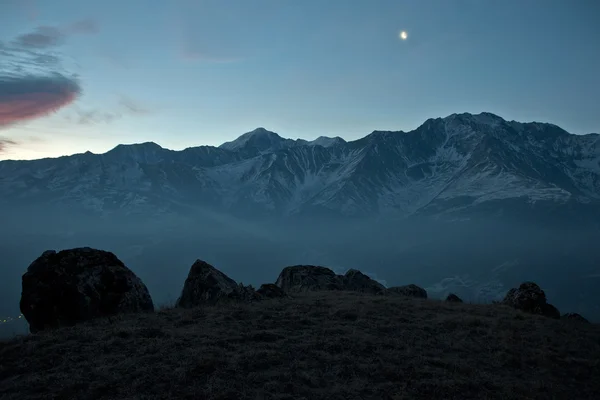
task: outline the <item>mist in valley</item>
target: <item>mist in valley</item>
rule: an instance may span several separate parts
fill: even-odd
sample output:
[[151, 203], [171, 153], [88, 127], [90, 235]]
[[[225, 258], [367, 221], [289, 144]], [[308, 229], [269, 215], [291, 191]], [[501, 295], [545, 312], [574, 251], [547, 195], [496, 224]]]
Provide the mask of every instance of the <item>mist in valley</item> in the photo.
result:
[[[197, 258], [208, 262], [236, 281], [258, 288], [262, 283], [274, 282], [283, 267], [300, 264], [323, 265], [341, 274], [352, 268], [360, 270], [388, 287], [414, 283], [427, 289], [431, 298], [440, 298], [453, 291], [467, 301], [483, 303], [501, 299], [507, 290], [526, 280], [536, 281], [545, 291], [550, 301], [563, 312], [579, 312], [591, 320], [600, 320], [600, 294], [594, 292], [600, 282], [600, 250], [595, 242], [597, 231], [580, 229], [544, 229], [515, 221], [492, 220], [443, 222], [430, 219], [349, 219], [321, 218], [244, 220], [206, 211], [187, 215], [146, 218], [142, 216], [117, 216], [102, 218], [57, 209], [53, 210], [21, 212], [17, 209], [3, 217], [7, 223], [0, 228], [0, 253], [3, 259], [0, 274], [0, 314], [1, 318], [18, 316], [22, 276], [30, 263], [45, 251], [87, 246], [113, 252], [147, 285], [156, 307], [174, 304], [182, 289], [190, 267]], [[0, 337], [29, 332], [23, 319], [0, 324]]]

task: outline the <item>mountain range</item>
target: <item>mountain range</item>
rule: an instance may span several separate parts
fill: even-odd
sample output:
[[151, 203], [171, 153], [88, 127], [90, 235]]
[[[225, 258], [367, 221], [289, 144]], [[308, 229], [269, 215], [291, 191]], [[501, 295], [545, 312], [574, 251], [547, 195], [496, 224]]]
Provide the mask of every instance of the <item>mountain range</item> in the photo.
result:
[[386, 216], [391, 217], [430, 216], [471, 218], [474, 214], [487, 216], [553, 214], [570, 217], [575, 215], [588, 222], [600, 214], [600, 134], [574, 135], [553, 124], [508, 121], [491, 113], [472, 114], [464, 113], [428, 120], [411, 132], [375, 131], [359, 140], [347, 141], [338, 137], [320, 137], [313, 141], [286, 139], [263, 128], [258, 128], [218, 147], [206, 146], [193, 147], [180, 151], [168, 150], [152, 142], [118, 146], [103, 154], [84, 153], [64, 157], [25, 161], [8, 160], [0, 162], [0, 205], [4, 210], [38, 204], [53, 204], [96, 215], [161, 215], [202, 209], [249, 217], [326, 215], [346, 217]]
[[218, 147], [201, 146], [173, 152], [154, 143], [119, 145], [104, 154], [87, 153], [29, 161], [0, 160], [0, 251], [2, 255], [0, 313], [2, 304], [18, 304], [19, 282], [25, 266], [46, 249], [91, 246], [117, 252], [144, 277], [154, 297], [163, 301], [179, 290], [190, 260], [200, 257], [233, 271], [245, 282], [268, 279], [270, 272], [283, 266], [304, 263], [327, 266], [342, 273], [350, 268], [361, 269], [394, 285], [414, 283], [426, 288], [435, 298], [454, 292], [467, 301], [488, 302], [502, 297], [509, 288], [529, 279], [541, 284], [564, 312], [579, 312], [591, 320], [600, 321], [600, 296], [598, 289], [600, 250], [597, 244], [600, 221], [600, 134], [573, 135], [553, 124], [509, 122], [491, 113], [462, 114], [428, 120], [411, 132], [376, 131], [358, 140], [324, 137], [311, 141], [287, 139], [260, 127]]

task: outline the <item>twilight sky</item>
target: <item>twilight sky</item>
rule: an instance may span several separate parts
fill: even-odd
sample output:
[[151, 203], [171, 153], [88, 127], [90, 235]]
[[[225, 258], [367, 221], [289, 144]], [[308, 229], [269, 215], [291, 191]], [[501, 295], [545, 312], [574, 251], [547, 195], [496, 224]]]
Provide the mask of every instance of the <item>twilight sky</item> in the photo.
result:
[[[203, 144], [218, 145], [260, 126], [291, 138], [313, 139], [321, 135], [356, 139], [376, 130], [412, 130], [431, 117], [447, 116], [452, 113], [489, 111], [511, 120], [552, 122], [575, 134], [600, 132], [600, 0], [207, 0], [0, 0], [0, 159], [29, 159], [91, 151], [99, 154], [121, 143], [153, 141], [172, 150]], [[400, 31], [407, 31], [407, 40], [400, 39]]]

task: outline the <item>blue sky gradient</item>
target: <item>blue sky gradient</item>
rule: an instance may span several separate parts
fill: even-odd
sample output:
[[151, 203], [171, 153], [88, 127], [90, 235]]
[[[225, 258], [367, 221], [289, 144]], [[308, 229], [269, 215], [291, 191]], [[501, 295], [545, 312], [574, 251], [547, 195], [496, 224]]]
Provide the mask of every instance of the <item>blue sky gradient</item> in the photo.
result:
[[[366, 1], [316, 0], [188, 0], [105, 0], [97, 3], [85, 0], [4, 0], [0, 2], [0, 40], [6, 51], [0, 54], [0, 79], [59, 73], [76, 79], [81, 90], [76, 99], [51, 113], [0, 126], [1, 159], [54, 157], [83, 151], [104, 152], [118, 144], [153, 141], [172, 150], [199, 145], [218, 145], [260, 126], [292, 138], [313, 139], [322, 135], [356, 139], [376, 130], [412, 130], [431, 117], [446, 116], [453, 113], [489, 111], [511, 120], [552, 122], [576, 134], [600, 132], [600, 1], [508, 0], [370, 0]], [[53, 63], [26, 64], [17, 46], [32, 48], [36, 55], [53, 56]], [[42, 26], [59, 31], [53, 43], [25, 41]], [[407, 41], [398, 38], [401, 30], [408, 32]], [[3, 99], [0, 81], [0, 114]], [[5, 95], [5, 103], [15, 100]]]

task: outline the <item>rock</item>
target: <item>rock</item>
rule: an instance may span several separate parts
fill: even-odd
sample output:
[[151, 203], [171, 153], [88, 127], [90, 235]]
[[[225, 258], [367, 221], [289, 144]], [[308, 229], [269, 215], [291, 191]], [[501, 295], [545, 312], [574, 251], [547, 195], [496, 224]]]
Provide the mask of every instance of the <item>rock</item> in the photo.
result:
[[382, 294], [386, 289], [383, 285], [376, 281], [359, 271], [354, 269], [349, 269], [351, 270], [347, 271], [342, 280], [344, 285], [345, 290], [356, 291], [365, 293], [378, 294]]
[[196, 260], [192, 266], [184, 284], [182, 292], [176, 303], [176, 307], [185, 308], [195, 307], [201, 305], [214, 305], [228, 300], [249, 302], [260, 299], [260, 295], [256, 293], [251, 286], [238, 285], [235, 281], [230, 278], [211, 265], [201, 260]]
[[532, 282], [524, 282], [517, 288], [513, 288], [508, 291], [501, 303], [510, 306], [516, 309], [535, 314], [546, 316], [552, 318], [560, 318], [560, 313], [555, 307], [547, 303], [545, 292], [536, 284]]
[[462, 299], [461, 299], [456, 295], [452, 293], [450, 293], [447, 297], [445, 301], [447, 302], [462, 303], [463, 303]]
[[286, 293], [278, 286], [275, 284], [263, 284], [256, 292], [265, 298], [283, 298], [288, 297]]
[[386, 291], [387, 294], [406, 296], [420, 298], [427, 298], [427, 294], [426, 290], [418, 286], [413, 284], [408, 284], [410, 285], [399, 286], [387, 288]]
[[244, 302], [248, 303], [251, 302], [263, 300], [263, 296], [256, 291], [251, 285], [245, 287], [241, 282], [234, 290], [227, 295], [227, 299], [239, 302]]
[[56, 328], [62, 326], [71, 326], [77, 323], [99, 317], [131, 312], [154, 311], [154, 306], [147, 288], [140, 279], [111, 252], [84, 247], [65, 250], [58, 252], [51, 250], [46, 251], [30, 265], [22, 278], [22, 291], [19, 308], [30, 325], [31, 334], [49, 328]]
[[562, 315], [561, 319], [567, 320], [580, 322], [589, 323], [589, 321], [578, 313], [567, 313], [563, 315]]
[[344, 284], [341, 276], [336, 275], [331, 269], [319, 266], [298, 265], [286, 267], [282, 270], [276, 282], [277, 286], [287, 293], [326, 290], [344, 290]]
[[371, 278], [357, 270], [353, 269], [349, 270], [345, 275], [337, 275], [331, 269], [319, 266], [299, 265], [284, 268], [280, 274], [276, 282], [276, 286], [282, 289], [285, 293], [327, 290], [345, 290], [376, 294], [385, 292], [385, 287]]

